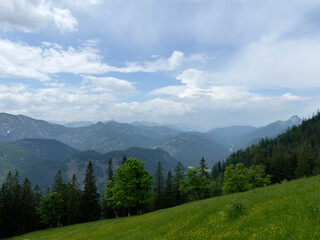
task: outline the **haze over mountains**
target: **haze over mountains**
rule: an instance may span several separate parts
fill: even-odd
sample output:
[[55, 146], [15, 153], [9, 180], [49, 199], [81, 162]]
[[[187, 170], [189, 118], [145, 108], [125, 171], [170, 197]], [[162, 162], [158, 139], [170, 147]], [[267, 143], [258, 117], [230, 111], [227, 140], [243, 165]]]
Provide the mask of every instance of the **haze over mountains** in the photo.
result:
[[145, 162], [146, 169], [153, 174], [158, 161], [161, 162], [165, 173], [169, 170], [173, 170], [179, 160], [187, 167], [197, 165], [203, 155], [209, 167], [219, 160], [224, 160], [231, 152], [247, 146], [265, 137], [272, 138], [285, 131], [292, 126], [300, 124], [302, 120], [295, 116], [286, 121], [278, 121], [260, 128], [245, 126], [235, 126], [214, 129], [208, 132], [183, 132], [177, 128], [155, 124], [149, 124], [141, 122], [129, 124], [112, 121], [104, 123], [100, 122], [86, 126], [78, 127], [68, 127], [30, 118], [22, 115], [15, 115], [0, 113], [0, 181], [9, 170], [20, 170], [22, 177], [29, 177], [34, 184], [41, 184], [42, 188], [50, 186], [53, 178], [58, 169], [62, 170], [68, 180], [70, 180], [74, 172], [82, 183], [87, 162], [91, 160], [95, 167], [98, 187], [101, 191], [105, 183], [107, 162], [111, 157], [114, 161], [114, 167], [118, 167], [123, 156], [134, 157]]

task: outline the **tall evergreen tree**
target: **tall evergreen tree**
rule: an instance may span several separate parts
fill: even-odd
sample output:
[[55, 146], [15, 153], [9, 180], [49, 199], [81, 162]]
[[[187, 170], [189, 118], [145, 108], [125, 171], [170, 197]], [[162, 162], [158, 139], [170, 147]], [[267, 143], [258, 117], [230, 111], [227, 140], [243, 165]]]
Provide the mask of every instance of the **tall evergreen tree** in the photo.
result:
[[74, 224], [80, 222], [81, 214], [80, 210], [81, 211], [80, 207], [81, 201], [82, 192], [75, 174], [74, 174], [71, 181], [68, 185], [68, 191], [66, 206], [67, 224]]
[[171, 171], [168, 171], [168, 172], [165, 183], [164, 188], [164, 207], [173, 207], [175, 205], [175, 201], [174, 196], [175, 198], [174, 191], [173, 182]]
[[122, 165], [124, 165], [126, 163], [127, 159], [125, 155], [125, 153], [122, 159], [121, 164]]
[[81, 207], [82, 221], [85, 222], [97, 220], [99, 219], [101, 215], [100, 208], [100, 196], [97, 190], [95, 176], [92, 162], [90, 160], [89, 162], [86, 171], [84, 182], [84, 190], [82, 196], [81, 203]]
[[205, 161], [204, 157], [202, 157], [200, 161], [200, 173], [201, 175], [207, 177], [205, 178], [209, 179], [208, 168]]
[[108, 163], [108, 180], [112, 180], [113, 174], [113, 163], [112, 158], [109, 158]]
[[164, 176], [163, 176], [161, 163], [162, 162], [158, 161], [157, 169], [155, 175], [155, 183], [154, 187], [155, 199], [154, 205], [155, 209], [159, 209], [163, 208], [164, 199], [163, 198], [164, 180]]
[[2, 185], [1, 192], [0, 197], [1, 195], [0, 204], [0, 217], [1, 221], [0, 230], [0, 235], [3, 237], [8, 237], [16, 235], [19, 233], [19, 222], [20, 218], [19, 213], [20, 208], [19, 206], [21, 190], [21, 187], [19, 183], [19, 175], [18, 171], [14, 176], [10, 171]]
[[112, 218], [116, 216], [114, 211], [110, 205], [107, 200], [110, 196], [111, 192], [111, 189], [113, 185], [113, 163], [112, 158], [109, 158], [108, 165], [108, 169], [107, 171], [108, 175], [108, 179], [106, 185], [104, 189], [103, 197], [101, 206], [102, 210], [102, 217], [105, 218]]
[[52, 189], [53, 192], [57, 192], [63, 194], [64, 190], [65, 192], [66, 185], [63, 179], [62, 173], [60, 169], [59, 169], [55, 176], [53, 184]]
[[60, 168], [55, 176], [52, 188], [52, 191], [55, 192], [60, 193], [63, 201], [63, 213], [60, 219], [58, 220], [60, 220], [59, 224], [63, 225], [67, 225], [68, 221], [67, 211], [68, 193], [67, 185], [63, 179], [62, 173]]
[[179, 205], [186, 202], [186, 198], [185, 194], [181, 191], [182, 182], [185, 177], [185, 169], [180, 161], [178, 164], [174, 170], [175, 174], [173, 177], [173, 185], [175, 200], [175, 205]]
[[32, 189], [31, 183], [28, 178], [26, 178], [23, 183], [21, 190], [20, 205], [20, 214], [19, 212], [20, 218], [19, 225], [20, 229], [19, 234], [25, 233], [28, 232], [35, 230], [37, 225], [36, 206], [35, 197], [34, 193]]

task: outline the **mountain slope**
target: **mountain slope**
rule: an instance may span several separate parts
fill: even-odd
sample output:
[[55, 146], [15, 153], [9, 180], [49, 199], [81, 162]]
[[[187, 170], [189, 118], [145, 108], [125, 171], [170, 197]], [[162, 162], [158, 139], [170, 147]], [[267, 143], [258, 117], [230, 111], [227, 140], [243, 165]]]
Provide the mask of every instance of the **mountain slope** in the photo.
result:
[[114, 150], [120, 150], [135, 146], [139, 147], [150, 148], [163, 145], [169, 138], [180, 132], [166, 127], [138, 127], [124, 123], [119, 123], [112, 121], [105, 123], [100, 122], [93, 125], [83, 127], [69, 128], [56, 124], [51, 124], [47, 122], [30, 118], [22, 115], [13, 115], [2, 113], [0, 115], [0, 141], [14, 141], [26, 138], [32, 138], [55, 139], [68, 145], [83, 151], [88, 150], [95, 150], [104, 153]]
[[[62, 240], [66, 239], [81, 240], [93, 239], [98, 240], [106, 239], [110, 240], [127, 239], [135, 240], [164, 239], [176, 240], [185, 239], [201, 240], [206, 239], [213, 239], [217, 240], [224, 239], [237, 239], [241, 240], [250, 239], [266, 240], [271, 239], [293, 239], [297, 240], [314, 239], [320, 239], [320, 212], [319, 208], [320, 204], [320, 176], [293, 181], [253, 190], [248, 192], [229, 195], [186, 204], [175, 207], [154, 212], [139, 216], [105, 220], [39, 231], [12, 238], [11, 240], [35, 239], [40, 240]], [[230, 212], [240, 213], [235, 207], [233, 212], [231, 206], [244, 206], [244, 214], [237, 217], [228, 217]]]
[[261, 138], [273, 138], [283, 133], [288, 129], [294, 126], [301, 125], [302, 121], [298, 116], [294, 116], [286, 121], [282, 121], [280, 120], [259, 128], [256, 128], [248, 126], [234, 126], [214, 129], [206, 133], [205, 132], [205, 136], [214, 141], [219, 142], [223, 146], [227, 148], [232, 152], [248, 146], [253, 144], [257, 144]]
[[210, 140], [201, 134], [196, 132], [192, 133], [183, 133], [169, 140], [162, 148], [166, 151], [173, 157], [187, 167], [192, 166], [199, 164], [201, 157], [203, 156], [209, 166], [212, 166], [216, 161], [224, 159], [228, 156], [228, 150], [217, 143]]
[[52, 185], [55, 175], [60, 168], [68, 181], [70, 181], [73, 175], [76, 174], [82, 186], [88, 161], [92, 161], [94, 166], [98, 188], [101, 193], [106, 182], [107, 176], [107, 162], [112, 157], [114, 164], [114, 170], [118, 167], [124, 155], [128, 157], [132, 157], [145, 162], [145, 167], [153, 175], [159, 160], [162, 164], [164, 176], [169, 170], [173, 170], [177, 163], [168, 153], [161, 149], [146, 149], [135, 147], [120, 151], [112, 151], [105, 154], [101, 154], [93, 150], [81, 152], [67, 145], [55, 140], [39, 139], [25, 139], [12, 142], [0, 142], [0, 183], [4, 179], [9, 171], [19, 171], [22, 179], [28, 177], [34, 185], [37, 184], [44, 190]]
[[27, 177], [35, 184], [41, 185], [45, 188], [51, 186], [53, 178], [59, 168], [63, 167], [66, 159], [67, 159], [79, 152], [79, 151], [55, 140], [39, 139], [25, 139], [14, 142], [0, 142], [0, 180], [2, 181], [7, 174], [9, 170], [14, 171], [19, 170], [22, 178]]

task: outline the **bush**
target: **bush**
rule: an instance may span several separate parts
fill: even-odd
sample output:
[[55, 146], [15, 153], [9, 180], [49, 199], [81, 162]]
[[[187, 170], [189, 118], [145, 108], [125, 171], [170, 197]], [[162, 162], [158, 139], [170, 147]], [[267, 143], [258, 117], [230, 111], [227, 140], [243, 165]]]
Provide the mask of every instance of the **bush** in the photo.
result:
[[227, 203], [226, 210], [226, 216], [231, 219], [236, 219], [240, 217], [241, 216], [246, 214], [247, 210], [246, 206], [242, 203], [240, 202], [234, 201], [228, 204]]

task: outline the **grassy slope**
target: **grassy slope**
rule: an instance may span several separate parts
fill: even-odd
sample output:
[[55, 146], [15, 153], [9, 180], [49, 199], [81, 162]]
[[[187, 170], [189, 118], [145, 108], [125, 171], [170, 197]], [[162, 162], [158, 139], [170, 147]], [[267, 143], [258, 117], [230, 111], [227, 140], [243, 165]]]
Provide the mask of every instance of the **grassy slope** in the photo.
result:
[[[320, 239], [320, 176], [310, 178], [294, 181], [255, 190], [244, 193], [230, 195], [187, 204], [170, 209], [162, 210], [140, 216], [118, 219], [104, 220], [36, 232], [13, 238], [34, 240], [47, 239], [71, 239], [165, 239], [239, 239]], [[247, 213], [236, 219], [227, 218], [226, 207], [229, 202], [239, 202], [247, 207]]]

